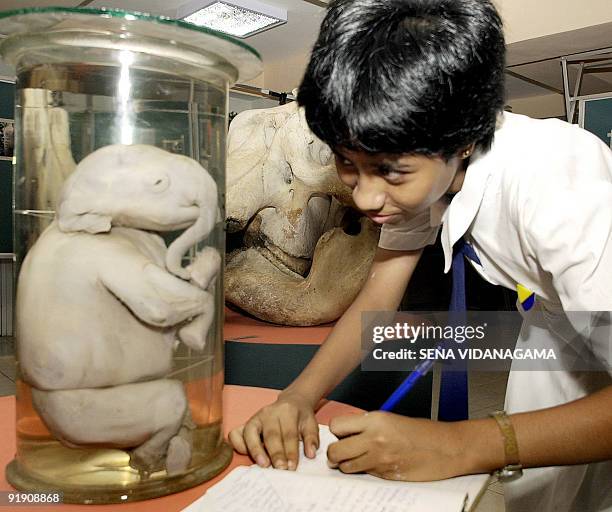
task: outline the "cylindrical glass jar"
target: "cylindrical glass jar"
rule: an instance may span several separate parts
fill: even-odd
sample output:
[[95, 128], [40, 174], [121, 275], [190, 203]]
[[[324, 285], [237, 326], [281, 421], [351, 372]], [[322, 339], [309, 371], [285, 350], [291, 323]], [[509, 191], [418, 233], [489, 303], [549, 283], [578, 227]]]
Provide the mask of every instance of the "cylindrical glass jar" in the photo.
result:
[[0, 55], [16, 68], [16, 163], [14, 185], [15, 250], [19, 269], [16, 310], [17, 361], [17, 455], [6, 469], [7, 479], [20, 490], [60, 490], [67, 503], [113, 503], [152, 498], [185, 489], [215, 476], [231, 461], [231, 450], [222, 440], [221, 396], [223, 383], [223, 290], [225, 149], [228, 87], [238, 79], [250, 79], [260, 72], [261, 62], [256, 52], [238, 40], [182, 22], [113, 10], [46, 8], [0, 13], [1, 31], [10, 35], [0, 45]]

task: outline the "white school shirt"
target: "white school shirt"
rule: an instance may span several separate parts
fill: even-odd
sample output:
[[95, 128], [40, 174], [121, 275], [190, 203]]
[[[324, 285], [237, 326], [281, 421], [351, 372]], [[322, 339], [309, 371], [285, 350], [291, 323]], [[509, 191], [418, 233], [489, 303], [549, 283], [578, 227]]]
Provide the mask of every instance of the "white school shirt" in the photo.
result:
[[[441, 200], [429, 210], [399, 224], [383, 226], [378, 246], [392, 250], [414, 250], [434, 242], [442, 222], [441, 241], [445, 257], [445, 273], [451, 268], [453, 244], [463, 236], [471, 243], [482, 265], [471, 262], [480, 275], [489, 282], [514, 290], [521, 284], [536, 294], [536, 307], [523, 313], [524, 323], [516, 345], [522, 348], [560, 346], [568, 342], [556, 327], [565, 320], [564, 311], [612, 311], [612, 152], [600, 139], [576, 126], [557, 120], [538, 120], [505, 112], [500, 116], [492, 148], [486, 152], [476, 152], [470, 161], [462, 188], [450, 201]], [[612, 461], [585, 465], [530, 469], [518, 480], [504, 486], [507, 512], [591, 512], [612, 511]], [[592, 353], [605, 365], [607, 372], [546, 371], [544, 362], [541, 371], [511, 371], [506, 394], [506, 410], [511, 413], [540, 409], [570, 402], [612, 384], [612, 349], [608, 336], [591, 340]], [[556, 370], [564, 362], [554, 361]]]

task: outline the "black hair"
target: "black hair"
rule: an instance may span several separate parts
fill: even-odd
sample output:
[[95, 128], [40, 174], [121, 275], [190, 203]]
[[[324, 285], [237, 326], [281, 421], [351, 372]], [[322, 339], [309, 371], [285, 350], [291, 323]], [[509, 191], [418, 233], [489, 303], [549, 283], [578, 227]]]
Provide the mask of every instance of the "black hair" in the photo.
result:
[[505, 44], [500, 16], [489, 0], [333, 0], [330, 4], [298, 93], [298, 103], [305, 108], [306, 119], [312, 131], [335, 150], [342, 147], [370, 152], [411, 153], [449, 157], [473, 143], [483, 149], [488, 149], [493, 139], [497, 115], [504, 107]]

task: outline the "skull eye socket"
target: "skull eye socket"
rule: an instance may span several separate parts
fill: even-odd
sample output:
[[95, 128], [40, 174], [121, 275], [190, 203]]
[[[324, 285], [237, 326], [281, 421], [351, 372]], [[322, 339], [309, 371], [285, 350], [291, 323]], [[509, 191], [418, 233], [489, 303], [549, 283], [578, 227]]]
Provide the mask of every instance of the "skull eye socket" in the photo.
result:
[[333, 159], [333, 155], [331, 150], [328, 146], [324, 145], [322, 145], [320, 150], [319, 153], [319, 160], [322, 165], [329, 165]]
[[327, 166], [331, 163], [333, 156], [331, 149], [326, 145], [320, 142], [311, 139], [308, 143], [308, 150], [310, 157], [315, 163], [323, 166]]
[[356, 236], [360, 234], [362, 228], [360, 220], [362, 216], [356, 211], [351, 208], [347, 208], [343, 216], [340, 224], [345, 234], [353, 236]]

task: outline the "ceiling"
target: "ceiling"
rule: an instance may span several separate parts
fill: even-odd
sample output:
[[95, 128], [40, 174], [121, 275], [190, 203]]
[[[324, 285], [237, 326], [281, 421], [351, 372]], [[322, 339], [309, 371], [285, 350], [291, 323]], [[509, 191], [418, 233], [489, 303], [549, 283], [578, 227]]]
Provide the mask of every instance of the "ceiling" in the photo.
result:
[[[563, 90], [563, 82], [560, 61], [559, 57], [575, 55], [579, 53], [606, 48], [612, 48], [612, 22], [581, 29], [516, 43], [508, 46], [507, 64], [510, 71], [538, 81], [554, 89]], [[598, 72], [585, 75], [580, 94], [595, 94], [612, 91], [612, 72]], [[507, 81], [510, 98], [517, 98], [544, 94], [547, 90], [509, 76]], [[572, 89], [575, 82], [578, 65], [570, 65], [570, 83]], [[612, 60], [612, 51], [602, 56]]]
[[[548, 89], [509, 75], [507, 85], [509, 99], [513, 99], [541, 95], [550, 93], [551, 89], [562, 90], [562, 75], [558, 57], [599, 48], [612, 47], [612, 23], [597, 26], [512, 44], [508, 48], [508, 67], [514, 73], [545, 85]], [[309, 51], [316, 38], [321, 20], [324, 14], [324, 0], [263, 0], [269, 4], [287, 9], [288, 13], [288, 22], [284, 25], [248, 38], [246, 42], [259, 51], [265, 63], [282, 61], [296, 54], [303, 54]], [[174, 16], [178, 8], [191, 0], [0, 0], [0, 10], [19, 8], [30, 6], [65, 6], [112, 7], [161, 15]], [[582, 94], [592, 94], [612, 91], [612, 72], [586, 75], [583, 83]], [[570, 76], [573, 85], [576, 72], [572, 70]]]
[[[288, 22], [280, 27], [247, 38], [245, 42], [255, 48], [262, 56], [264, 62], [280, 60], [298, 52], [303, 53], [310, 50], [318, 34], [320, 24], [325, 10], [321, 7], [304, 0], [262, 0], [268, 4], [288, 10]], [[92, 7], [108, 7], [175, 17], [177, 10], [183, 5], [189, 3], [193, 0], [0, 0], [0, 10], [30, 7], [56, 6], [71, 7], [83, 6]]]

